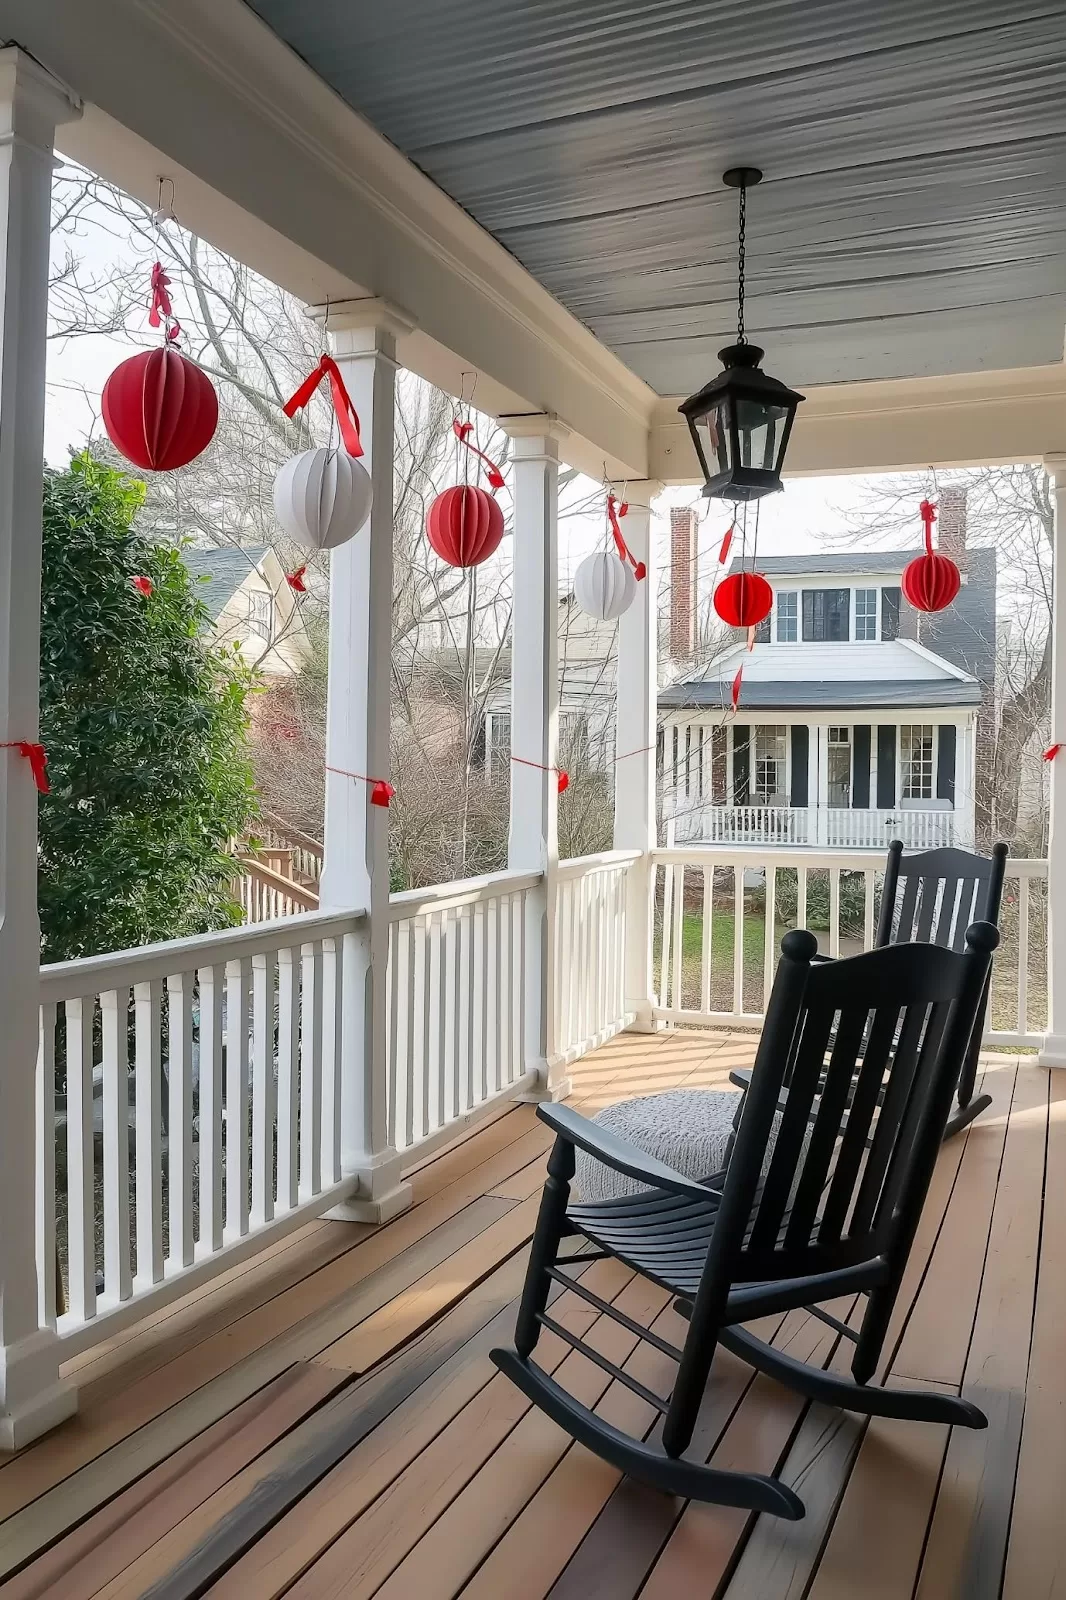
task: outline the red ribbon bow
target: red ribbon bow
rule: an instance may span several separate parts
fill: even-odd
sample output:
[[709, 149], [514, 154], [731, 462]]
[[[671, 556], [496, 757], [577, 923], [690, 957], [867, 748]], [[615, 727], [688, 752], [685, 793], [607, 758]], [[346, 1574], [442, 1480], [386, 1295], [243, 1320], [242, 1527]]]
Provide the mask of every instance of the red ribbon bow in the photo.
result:
[[723, 536], [718, 555], [718, 565], [724, 565], [728, 558], [733, 538], [734, 531], [734, 527], [732, 524]]
[[49, 794], [50, 788], [46, 770], [48, 758], [43, 744], [29, 741], [7, 741], [0, 744], [0, 748], [16, 749], [20, 755], [29, 761], [33, 779], [37, 789], [42, 794]]
[[454, 419], [452, 424], [454, 433], [464, 447], [484, 462], [487, 468], [487, 479], [491, 488], [495, 491], [505, 486], [505, 480], [499, 468], [487, 455], [471, 442], [469, 436], [474, 431], [474, 423], [464, 422]]
[[308, 376], [283, 407], [284, 414], [291, 419], [297, 410], [305, 407], [325, 376], [329, 378], [333, 403], [344, 448], [353, 457], [363, 456], [359, 420], [346, 388], [341, 372], [335, 360], [327, 354], [322, 354], [318, 365]]
[[1059, 753], [1063, 747], [1061, 743], [1052, 743], [1043, 753], [1043, 759], [1048, 762], [1053, 761]]
[[131, 578], [131, 584], [140, 594], [146, 597], [152, 595], [154, 591], [154, 585], [152, 580], [148, 576], [142, 575], [136, 575]]
[[306, 584], [303, 579], [307, 569], [305, 564], [292, 572], [285, 574], [286, 581], [292, 591], [299, 594], [306, 593]]
[[731, 705], [734, 712], [738, 709], [743, 673], [743, 663], [736, 673], [732, 681], [731, 692]]
[[558, 793], [563, 793], [568, 789], [570, 781], [568, 772], [559, 768], [552, 768], [530, 760], [512, 755], [512, 762], [545, 772], [554, 771], [558, 774]]
[[173, 316], [172, 303], [168, 292], [171, 280], [164, 271], [161, 263], [157, 261], [152, 267], [151, 278], [151, 302], [149, 314], [149, 325], [154, 328], [160, 327], [164, 319], [169, 319]]
[[326, 770], [369, 785], [371, 789], [369, 800], [372, 805], [387, 808], [395, 794], [395, 790], [392, 784], [384, 779], [371, 777], [327, 764]]
[[633, 566], [635, 578], [639, 581], [646, 577], [646, 563], [636, 561], [629, 549], [621, 532], [619, 518], [628, 514], [628, 502], [619, 502], [613, 492], [607, 495], [607, 512], [611, 530], [620, 559]]
[[933, 554], [932, 531], [933, 524], [936, 519], [936, 505], [927, 500], [923, 500], [918, 509], [924, 525], [924, 535], [927, 554]]

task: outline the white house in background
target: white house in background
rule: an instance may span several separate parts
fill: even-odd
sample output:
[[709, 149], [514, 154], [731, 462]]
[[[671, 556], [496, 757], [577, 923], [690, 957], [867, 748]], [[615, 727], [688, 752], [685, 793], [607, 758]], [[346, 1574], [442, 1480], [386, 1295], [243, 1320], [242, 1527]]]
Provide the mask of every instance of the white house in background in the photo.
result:
[[294, 593], [286, 580], [285, 570], [274, 551], [268, 547], [234, 547], [182, 550], [182, 558], [209, 613], [215, 642], [238, 645], [246, 661], [265, 677], [279, 679], [297, 674], [310, 657], [311, 648]]
[[[948, 491], [941, 496], [940, 548], [953, 554], [965, 571], [960, 595], [945, 613], [920, 617], [901, 596], [900, 574], [916, 550], [856, 552], [761, 559], [758, 566], [774, 587], [774, 605], [750, 652], [742, 638], [701, 672], [679, 675], [659, 694], [661, 799], [664, 817], [679, 841], [882, 849], [895, 836], [912, 848], [952, 843], [971, 848], [976, 838], [975, 781], [988, 755], [986, 731], [994, 680], [996, 552], [965, 549], [965, 491]], [[731, 682], [743, 666], [738, 709], [731, 710]]]

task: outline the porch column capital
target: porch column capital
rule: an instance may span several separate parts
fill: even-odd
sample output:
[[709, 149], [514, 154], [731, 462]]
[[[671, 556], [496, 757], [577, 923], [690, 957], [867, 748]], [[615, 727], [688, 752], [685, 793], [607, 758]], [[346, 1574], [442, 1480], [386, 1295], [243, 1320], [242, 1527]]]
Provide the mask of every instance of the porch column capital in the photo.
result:
[[[532, 412], [516, 414], [501, 414], [497, 419], [498, 424], [511, 440], [516, 442], [534, 440], [543, 441], [543, 452], [554, 459], [558, 458], [558, 445], [568, 438], [571, 430], [553, 415], [545, 412]], [[516, 457], [523, 454], [530, 458], [530, 450], [516, 450], [511, 453]]]
[[15, 142], [45, 158], [51, 167], [53, 159], [53, 136], [56, 127], [79, 119], [82, 114], [82, 103], [74, 91], [53, 76], [23, 49], [13, 45], [0, 49], [0, 147]]
[[1044, 454], [1042, 459], [1043, 467], [1058, 488], [1066, 487], [1066, 450]]
[[308, 306], [308, 314], [322, 329], [324, 333], [334, 337], [335, 354], [382, 353], [395, 356], [395, 341], [412, 333], [417, 325], [415, 318], [401, 308], [380, 297], [365, 297]]
[[608, 480], [608, 487], [620, 500], [624, 499], [629, 503], [630, 513], [646, 509], [650, 511], [653, 502], [663, 491], [665, 486], [662, 481], [655, 479]]

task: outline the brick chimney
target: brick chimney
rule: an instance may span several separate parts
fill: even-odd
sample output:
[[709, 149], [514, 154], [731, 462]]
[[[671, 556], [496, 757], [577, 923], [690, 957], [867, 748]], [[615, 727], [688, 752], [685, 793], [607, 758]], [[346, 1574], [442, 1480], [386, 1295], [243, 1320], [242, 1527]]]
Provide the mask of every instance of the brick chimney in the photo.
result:
[[938, 506], [938, 550], [958, 561], [966, 552], [967, 528], [967, 487], [957, 485], [941, 488]]
[[671, 508], [670, 647], [670, 658], [680, 661], [691, 659], [695, 653], [697, 641], [698, 578], [697, 563], [697, 527], [695, 510], [689, 508]]

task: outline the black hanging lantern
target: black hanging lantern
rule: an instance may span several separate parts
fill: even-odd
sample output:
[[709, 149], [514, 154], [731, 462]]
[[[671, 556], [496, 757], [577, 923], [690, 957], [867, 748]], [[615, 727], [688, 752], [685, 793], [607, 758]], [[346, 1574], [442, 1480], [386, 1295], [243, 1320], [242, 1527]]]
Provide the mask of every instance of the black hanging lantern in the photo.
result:
[[724, 184], [740, 190], [738, 249], [738, 341], [718, 352], [724, 370], [678, 408], [686, 418], [705, 481], [703, 495], [738, 502], [751, 501], [782, 488], [781, 471], [797, 406], [805, 398], [759, 368], [764, 351], [746, 341], [744, 323], [746, 190], [761, 181], [762, 172], [755, 168], [732, 168], [723, 175]]

